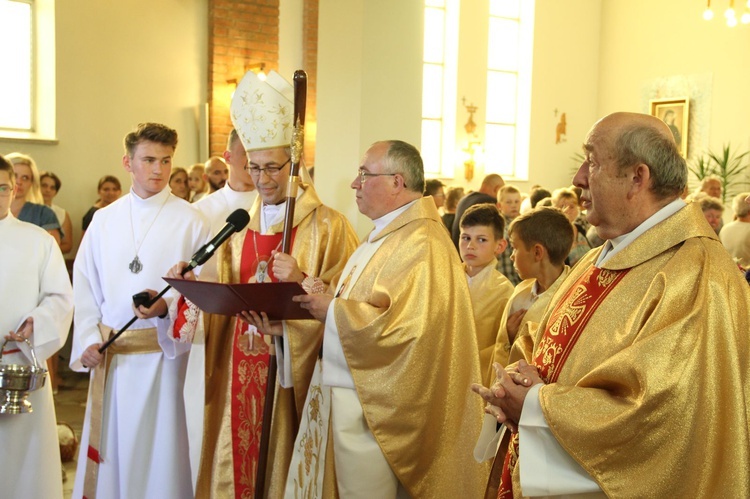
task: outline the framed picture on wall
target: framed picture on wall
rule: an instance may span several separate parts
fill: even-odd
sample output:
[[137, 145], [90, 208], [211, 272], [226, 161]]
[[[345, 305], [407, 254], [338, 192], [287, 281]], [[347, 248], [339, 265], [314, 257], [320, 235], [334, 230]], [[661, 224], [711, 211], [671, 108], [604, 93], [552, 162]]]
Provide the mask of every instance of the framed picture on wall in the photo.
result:
[[679, 98], [671, 98], [650, 100], [650, 115], [654, 116], [662, 120], [669, 128], [673, 134], [681, 154], [685, 158], [687, 158], [688, 142], [689, 100], [686, 96]]

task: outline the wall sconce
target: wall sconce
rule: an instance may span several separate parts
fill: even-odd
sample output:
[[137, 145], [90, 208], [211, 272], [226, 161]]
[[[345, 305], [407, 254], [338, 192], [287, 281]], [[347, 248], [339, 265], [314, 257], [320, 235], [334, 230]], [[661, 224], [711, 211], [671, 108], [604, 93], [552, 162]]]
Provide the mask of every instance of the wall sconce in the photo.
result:
[[468, 147], [462, 150], [467, 153], [468, 159], [464, 163], [464, 175], [465, 179], [469, 182], [473, 179], [475, 170], [475, 154], [479, 152], [481, 144], [480, 140], [469, 140], [467, 146]]
[[479, 148], [481, 150], [481, 142], [475, 132], [477, 126], [473, 119], [473, 115], [479, 108], [472, 103], [466, 106], [466, 100], [464, 96], [462, 99], [462, 103], [469, 114], [469, 118], [464, 126], [465, 131], [469, 137], [467, 147], [462, 150], [468, 154], [468, 158], [464, 163], [464, 176], [466, 180], [470, 182], [474, 178], [475, 164], [475, 154]]
[[[265, 81], [267, 76], [265, 72], [265, 63], [261, 62], [262, 63], [256, 63], [245, 66], [243, 75], [249, 71], [255, 72], [261, 81]], [[238, 82], [237, 78], [226, 79], [227, 85], [232, 85], [236, 88]]]

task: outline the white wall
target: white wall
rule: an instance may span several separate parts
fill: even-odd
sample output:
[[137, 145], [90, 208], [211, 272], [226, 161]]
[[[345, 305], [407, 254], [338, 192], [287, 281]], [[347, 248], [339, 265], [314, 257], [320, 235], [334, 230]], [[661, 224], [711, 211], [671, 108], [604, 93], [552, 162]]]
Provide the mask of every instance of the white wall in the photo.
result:
[[304, 4], [303, 0], [280, 0], [279, 11], [279, 47], [278, 72], [291, 82], [295, 70], [302, 68], [303, 54], [303, 24]]
[[96, 188], [99, 177], [108, 174], [116, 175], [122, 181], [124, 190], [129, 189], [130, 179], [120, 164], [123, 153], [122, 139], [138, 122], [157, 121], [175, 128], [180, 136], [174, 164], [186, 166], [199, 161], [198, 106], [207, 99], [207, 0], [131, 0], [127, 2], [103, 2], [95, 0], [73, 0], [56, 3], [57, 89], [57, 145], [0, 140], [0, 153], [22, 151], [34, 157], [40, 169], [54, 171], [64, 183], [55, 202], [69, 211], [77, 241], [80, 237], [81, 218], [97, 198]]
[[[691, 103], [691, 116], [702, 106], [706, 106], [707, 123], [699, 124], [705, 127], [704, 142], [696, 145], [692, 152], [699, 155], [704, 145], [718, 152], [724, 143], [730, 142], [735, 148], [750, 149], [750, 99], [748, 93], [750, 78], [750, 26], [745, 25], [729, 28], [724, 21], [723, 12], [729, 5], [728, 1], [712, 2], [715, 16], [709, 23], [701, 18], [705, 3], [676, 0], [607, 0], [602, 7], [601, 60], [598, 107], [600, 116], [618, 110], [649, 112], [642, 91], [656, 80], [682, 76], [708, 75], [710, 87]], [[739, 14], [743, 12], [745, 1], [735, 3]]]
[[[529, 166], [529, 182], [516, 184], [526, 192], [533, 184], [540, 184], [549, 190], [570, 184], [573, 175], [571, 171], [579, 166], [570, 159], [575, 152], [580, 152], [587, 131], [598, 117], [597, 100], [599, 89], [599, 48], [601, 0], [537, 0], [535, 15], [535, 28], [532, 79], [531, 124]], [[566, 113], [567, 123], [566, 141], [556, 144], [556, 127], [561, 113]]]
[[421, 125], [422, 2], [415, 0], [321, 0], [319, 10], [318, 86], [317, 107], [316, 188], [324, 202], [344, 213], [354, 224], [358, 234], [364, 235], [372, 226], [368, 219], [358, 214], [350, 184], [355, 177], [363, 153], [372, 142], [387, 139], [399, 139], [419, 146]]

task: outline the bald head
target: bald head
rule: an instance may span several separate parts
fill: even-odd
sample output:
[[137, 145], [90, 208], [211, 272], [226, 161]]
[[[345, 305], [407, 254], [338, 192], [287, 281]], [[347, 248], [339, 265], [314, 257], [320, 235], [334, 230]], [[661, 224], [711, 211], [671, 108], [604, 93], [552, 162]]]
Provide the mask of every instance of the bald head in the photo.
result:
[[208, 159], [205, 163], [204, 180], [208, 182], [210, 186], [210, 192], [214, 192], [224, 187], [227, 181], [229, 172], [226, 162], [221, 157], [215, 156]]
[[605, 145], [621, 170], [640, 164], [645, 164], [650, 170], [651, 181], [650, 190], [657, 199], [674, 199], [682, 193], [687, 183], [687, 169], [685, 161], [680, 155], [678, 147], [670, 130], [664, 122], [653, 116], [643, 114], [619, 112], [608, 115], [597, 122], [589, 133], [589, 137], [596, 137]]
[[491, 196], [496, 197], [498, 191], [505, 185], [504, 181], [500, 175], [496, 174], [489, 174], [484, 178], [480, 187], [479, 192], [490, 195]]

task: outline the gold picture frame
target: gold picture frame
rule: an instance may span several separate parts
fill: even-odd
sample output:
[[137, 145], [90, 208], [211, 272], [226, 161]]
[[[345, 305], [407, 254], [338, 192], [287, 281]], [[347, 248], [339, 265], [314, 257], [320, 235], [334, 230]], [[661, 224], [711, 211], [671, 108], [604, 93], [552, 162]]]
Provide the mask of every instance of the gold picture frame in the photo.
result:
[[685, 158], [687, 158], [688, 146], [689, 118], [689, 98], [685, 97], [677, 98], [655, 99], [649, 101], [650, 107], [650, 115], [654, 116], [665, 122], [672, 132], [674, 136], [681, 154]]

